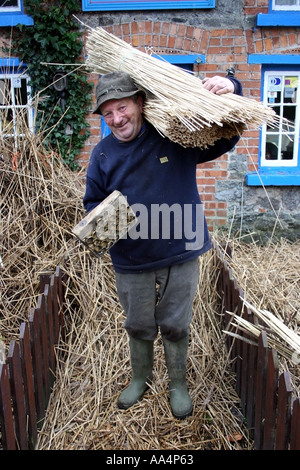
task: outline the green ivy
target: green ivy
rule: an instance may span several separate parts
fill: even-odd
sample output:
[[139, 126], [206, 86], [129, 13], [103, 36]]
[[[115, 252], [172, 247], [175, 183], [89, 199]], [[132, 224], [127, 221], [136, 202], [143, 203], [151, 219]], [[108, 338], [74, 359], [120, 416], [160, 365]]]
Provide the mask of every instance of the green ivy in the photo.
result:
[[[34, 26], [17, 25], [13, 33], [12, 42], [13, 53], [27, 65], [33, 96], [38, 96], [36, 123], [37, 129], [45, 135], [44, 145], [48, 148], [59, 152], [66, 164], [72, 169], [78, 168], [76, 158], [90, 134], [89, 127], [86, 117], [91, 108], [92, 98], [91, 92], [92, 86], [88, 81], [84, 69], [69, 64], [81, 63], [80, 57], [82, 53], [83, 43], [78, 21], [74, 17], [80, 10], [80, 2], [76, 0], [55, 1], [25, 0], [26, 13], [34, 19]], [[61, 93], [53, 87], [53, 77], [58, 71], [63, 72], [67, 80], [67, 87], [63, 102]], [[46, 65], [44, 64], [65, 64], [63, 65]]]

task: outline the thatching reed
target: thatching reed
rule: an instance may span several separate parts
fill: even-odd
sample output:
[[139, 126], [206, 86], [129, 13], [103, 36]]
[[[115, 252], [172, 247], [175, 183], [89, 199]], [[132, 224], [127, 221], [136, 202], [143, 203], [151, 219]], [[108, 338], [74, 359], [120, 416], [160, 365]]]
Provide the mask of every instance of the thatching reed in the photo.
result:
[[148, 53], [145, 53], [113, 35], [101, 28], [90, 29], [87, 39], [87, 54], [86, 65], [89, 70], [98, 74], [104, 74], [120, 70], [129, 73], [136, 83], [145, 90], [147, 97], [144, 109], [145, 118], [155, 126], [160, 133], [185, 147], [206, 147], [222, 137], [229, 137], [242, 133], [247, 127], [258, 127], [264, 123], [274, 127], [278, 122], [278, 118], [272, 109], [253, 99], [247, 98], [232, 94], [218, 96], [206, 90], [203, 86], [201, 80], [194, 75], [179, 68]]
[[20, 323], [35, 301], [39, 283], [39, 274], [44, 271], [53, 271], [56, 264], [61, 264], [68, 249], [68, 239], [73, 239], [69, 229], [81, 207], [79, 198], [74, 191], [76, 187], [76, 175], [70, 174], [63, 165], [61, 159], [53, 152], [45, 151], [40, 135], [34, 136], [21, 120], [19, 127], [22, 131], [24, 137], [18, 137], [17, 141], [11, 140], [2, 133], [0, 139], [0, 180], [1, 202], [0, 210], [1, 230], [1, 296], [0, 300], [1, 322], [1, 337], [18, 335]]
[[269, 346], [275, 349], [284, 357], [293, 362], [293, 361], [300, 362], [300, 336], [290, 328], [285, 325], [285, 323], [272, 313], [264, 309], [259, 309], [250, 304], [243, 298], [244, 305], [254, 313], [254, 314], [261, 323], [253, 324], [233, 313], [235, 323], [231, 323], [243, 331], [248, 332], [255, 337], [258, 338], [263, 330], [267, 329], [269, 334], [267, 340]]

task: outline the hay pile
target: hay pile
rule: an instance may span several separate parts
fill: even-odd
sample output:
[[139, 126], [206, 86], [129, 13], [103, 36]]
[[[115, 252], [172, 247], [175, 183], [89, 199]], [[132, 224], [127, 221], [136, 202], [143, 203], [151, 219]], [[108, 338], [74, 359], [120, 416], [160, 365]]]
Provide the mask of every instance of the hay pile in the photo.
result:
[[89, 29], [87, 40], [87, 54], [86, 65], [89, 70], [98, 74], [103, 74], [120, 70], [128, 73], [140, 87], [144, 89], [147, 95], [144, 111], [145, 118], [153, 124], [160, 133], [183, 146], [205, 148], [222, 137], [230, 137], [241, 133], [249, 127], [258, 127], [265, 122], [272, 127], [278, 124], [278, 117], [274, 110], [253, 99], [247, 98], [232, 94], [225, 94], [218, 96], [204, 89], [201, 80], [195, 76], [167, 62], [158, 59], [137, 49], [101, 28]]
[[0, 142], [0, 185], [1, 203], [0, 210], [1, 232], [0, 301], [1, 335], [2, 339], [18, 337], [20, 324], [25, 319], [30, 307], [34, 306], [39, 287], [39, 275], [43, 272], [53, 272], [57, 264], [63, 263], [65, 255], [69, 248], [69, 240], [73, 238], [71, 230], [74, 219], [81, 210], [77, 180], [81, 175], [70, 174], [63, 165], [60, 158], [52, 152], [46, 152], [39, 136], [34, 136], [21, 121], [24, 137], [15, 142], [8, 139], [1, 133]]

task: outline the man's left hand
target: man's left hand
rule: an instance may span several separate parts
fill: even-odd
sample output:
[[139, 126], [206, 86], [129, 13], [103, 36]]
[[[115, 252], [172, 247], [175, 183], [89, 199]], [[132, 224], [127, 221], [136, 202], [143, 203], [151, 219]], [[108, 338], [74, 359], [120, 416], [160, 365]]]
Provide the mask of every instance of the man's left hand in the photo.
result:
[[207, 90], [218, 95], [224, 94], [227, 93], [234, 93], [234, 85], [232, 81], [227, 78], [219, 76], [213, 76], [215, 77], [208, 78], [204, 78], [202, 81], [203, 87]]

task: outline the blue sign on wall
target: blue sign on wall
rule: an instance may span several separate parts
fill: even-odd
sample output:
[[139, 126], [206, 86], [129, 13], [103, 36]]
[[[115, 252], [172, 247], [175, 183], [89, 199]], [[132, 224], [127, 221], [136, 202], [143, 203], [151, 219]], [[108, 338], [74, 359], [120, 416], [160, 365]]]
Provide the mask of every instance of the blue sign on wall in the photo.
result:
[[90, 0], [82, 0], [82, 11], [101, 11], [144, 10], [181, 9], [192, 9], [215, 8], [215, 0], [199, 0], [195, 1], [185, 0], [176, 1], [172, 0], [154, 1], [141, 1], [133, 0], [129, 1], [125, 0], [112, 1]]

